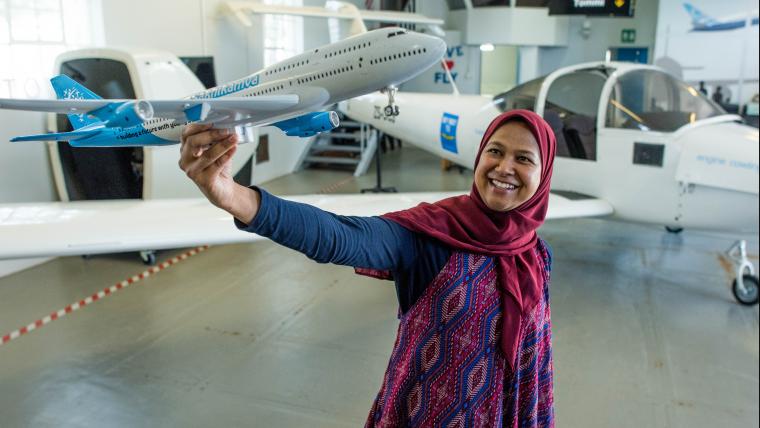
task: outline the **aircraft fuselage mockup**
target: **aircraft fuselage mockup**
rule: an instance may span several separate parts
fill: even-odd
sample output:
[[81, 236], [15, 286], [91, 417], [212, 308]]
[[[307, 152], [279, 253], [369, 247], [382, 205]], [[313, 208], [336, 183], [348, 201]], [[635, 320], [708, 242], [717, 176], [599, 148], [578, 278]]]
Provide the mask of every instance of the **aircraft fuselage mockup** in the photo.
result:
[[394, 100], [403, 113], [398, 116], [385, 116], [382, 111], [386, 99], [376, 92], [341, 103], [341, 109], [352, 119], [368, 123], [384, 132], [465, 167], [471, 168], [483, 133], [493, 117], [506, 110], [524, 108], [536, 111], [552, 125], [559, 142], [552, 184], [552, 191], [569, 191], [605, 200], [614, 207], [614, 216], [624, 220], [665, 225], [675, 229], [684, 228], [758, 232], [758, 130], [740, 123], [740, 116], [730, 115], [692, 88], [656, 67], [615, 62], [585, 64], [564, 68], [495, 96], [398, 93]]
[[399, 84], [419, 74], [442, 58], [446, 44], [439, 38], [392, 27], [367, 32], [294, 56], [244, 78], [194, 94], [180, 100], [104, 100], [64, 75], [50, 80], [60, 100], [28, 100], [0, 99], [0, 108], [67, 113], [74, 128], [72, 132], [15, 137], [12, 141], [66, 140], [73, 146], [96, 147], [168, 145], [179, 143], [182, 126], [192, 122], [209, 123], [222, 128], [272, 124], [289, 135], [306, 137], [338, 127], [337, 113], [318, 111], [339, 101]]

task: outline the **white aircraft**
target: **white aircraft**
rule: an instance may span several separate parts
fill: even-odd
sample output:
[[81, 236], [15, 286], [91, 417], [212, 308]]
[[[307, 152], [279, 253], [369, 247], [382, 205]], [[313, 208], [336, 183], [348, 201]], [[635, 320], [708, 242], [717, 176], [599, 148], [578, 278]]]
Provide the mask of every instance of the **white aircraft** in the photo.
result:
[[698, 32], [709, 32], [733, 30], [745, 27], [749, 20], [749, 25], [754, 26], [758, 25], [758, 10], [756, 9], [748, 14], [739, 14], [731, 16], [727, 16], [716, 19], [707, 15], [686, 1], [683, 5], [686, 11], [690, 16], [692, 20], [692, 27], [691, 31]]
[[[556, 131], [561, 140], [566, 127], [569, 136], [561, 146], [554, 181], [555, 189], [566, 188], [574, 193], [552, 193], [547, 219], [609, 215], [641, 221], [657, 218], [659, 204], [671, 202], [658, 199], [670, 195], [681, 201], [670, 217], [650, 221], [683, 227], [709, 220], [709, 216], [695, 216], [693, 211], [703, 205], [702, 194], [737, 193], [740, 205], [753, 201], [746, 216], [738, 215], [743, 226], [745, 216], [757, 218], [757, 169], [747, 188], [729, 189], [719, 168], [740, 170], [748, 167], [735, 157], [744, 147], [725, 149], [723, 143], [703, 148], [707, 141], [685, 144], [697, 127], [719, 126], [712, 134], [726, 132], [743, 135], [754, 142], [754, 154], [747, 154], [750, 163], [757, 160], [757, 131], [733, 125], [738, 116], [726, 116], [703, 120], [702, 109], [689, 116], [688, 121], [693, 123], [675, 132], [658, 131], [657, 118], [645, 114], [649, 105], [643, 105], [659, 93], [672, 101], [682, 99], [685, 85], [674, 85], [664, 73], [653, 74], [668, 82], [664, 87], [636, 88], [637, 84], [625, 84], [626, 64], [588, 64], [564, 69], [495, 98], [425, 94], [404, 94], [396, 101], [405, 112], [401, 116], [388, 95], [374, 94], [346, 103], [343, 109], [351, 116], [372, 124], [382, 130], [467, 167], [473, 164], [476, 147], [490, 119], [505, 108], [531, 108], [545, 115], [555, 126], [560, 124], [551, 119], [553, 108], [562, 123]], [[14, 246], [0, 246], [0, 259], [174, 248], [189, 245], [245, 242], [261, 238], [230, 228], [231, 216], [211, 206], [203, 199], [162, 201], [86, 202], [0, 205], [0, 242], [13, 242]], [[374, 215], [410, 207], [422, 202], [432, 202], [452, 195], [447, 192], [385, 195], [296, 196], [288, 199], [301, 201], [343, 215]], [[343, 3], [339, 12], [322, 12], [308, 8], [269, 7], [259, 12], [250, 8], [257, 3], [244, 2], [240, 7], [255, 13], [280, 13], [348, 19], [353, 19], [352, 32], [366, 31], [355, 7]], [[746, 250], [741, 246], [733, 294], [744, 304], [757, 303], [758, 288], [753, 266], [746, 260]], [[588, 130], [571, 120], [576, 106], [601, 120], [602, 126], [592, 126], [592, 140], [588, 140]], [[547, 92], [555, 80], [573, 103], [561, 108]], [[592, 90], [615, 96], [612, 108], [601, 104], [602, 94], [590, 92], [587, 80], [593, 80]], [[667, 179], [677, 184], [677, 191], [662, 195], [660, 187]], [[393, 56], [383, 55], [374, 59], [378, 66], [394, 61]], [[604, 125], [605, 113], [626, 128]], [[559, 185], [569, 179], [585, 184], [578, 187]], [[125, 219], [116, 230], [111, 227], [117, 215]], [[588, 143], [597, 139], [598, 128], [599, 152]], [[625, 175], [623, 180], [600, 179], [595, 177], [618, 177]], [[639, 104], [644, 107], [640, 115], [633, 111]], [[548, 99], [553, 105], [544, 111], [543, 104]], [[579, 191], [596, 197], [577, 197]], [[674, 162], [681, 166], [671, 176]], [[712, 167], [701, 174], [701, 164]], [[588, 167], [572, 171], [570, 165]], [[632, 150], [634, 157], [632, 170], [629, 156]], [[656, 109], [668, 107], [657, 101]], [[603, 144], [608, 138], [618, 144]], [[697, 98], [696, 90], [685, 90]]]
[[102, 99], [67, 76], [58, 76], [50, 80], [59, 100], [0, 99], [0, 109], [10, 109], [67, 113], [74, 131], [15, 137], [10, 141], [67, 141], [75, 147], [149, 146], [179, 143], [181, 128], [190, 122], [208, 123], [220, 128], [271, 124], [283, 130], [287, 135], [306, 137], [338, 127], [337, 113], [318, 111], [339, 101], [388, 87], [392, 87], [419, 74], [442, 58], [446, 44], [439, 38], [393, 27], [367, 32], [300, 54], [241, 79], [176, 100], [124, 100]]
[[[758, 130], [741, 123], [740, 116], [726, 114], [721, 108], [694, 89], [656, 67], [629, 63], [597, 62], [562, 68], [544, 77], [527, 82], [497, 96], [400, 93], [394, 99], [403, 113], [397, 117], [384, 114], [384, 97], [378, 93], [366, 95], [341, 103], [340, 109], [352, 119], [369, 124], [384, 132], [467, 168], [471, 168], [482, 136], [491, 119], [505, 110], [524, 108], [540, 113], [552, 126], [559, 142], [551, 191], [584, 195], [606, 201], [614, 208], [614, 217], [623, 220], [666, 225], [671, 232], [689, 228], [758, 233]], [[745, 242], [739, 241], [730, 251], [736, 265], [735, 296], [742, 303], [758, 303], [758, 290], [754, 267], [747, 259]]]

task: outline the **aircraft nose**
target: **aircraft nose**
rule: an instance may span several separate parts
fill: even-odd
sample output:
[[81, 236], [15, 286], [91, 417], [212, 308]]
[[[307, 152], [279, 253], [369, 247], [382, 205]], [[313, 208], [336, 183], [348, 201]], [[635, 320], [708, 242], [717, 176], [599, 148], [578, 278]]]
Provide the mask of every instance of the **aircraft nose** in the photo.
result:
[[424, 36], [429, 39], [427, 41], [428, 48], [431, 52], [433, 57], [436, 61], [440, 61], [443, 57], [446, 50], [446, 44], [444, 40], [438, 37], [432, 36]]

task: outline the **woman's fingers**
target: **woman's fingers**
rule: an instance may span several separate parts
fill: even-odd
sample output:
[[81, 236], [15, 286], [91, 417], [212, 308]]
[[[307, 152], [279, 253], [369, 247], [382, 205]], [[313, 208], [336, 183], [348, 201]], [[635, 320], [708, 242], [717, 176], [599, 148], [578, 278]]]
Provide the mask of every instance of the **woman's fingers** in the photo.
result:
[[220, 175], [219, 174], [225, 171], [229, 168], [231, 161], [237, 149], [237, 144], [234, 144], [228, 151], [224, 153], [214, 162], [205, 169], [204, 173], [210, 176]]
[[215, 162], [232, 148], [237, 142], [237, 135], [232, 134], [225, 139], [217, 142], [212, 146], [204, 151], [198, 159], [196, 163], [196, 167], [202, 170], [207, 168], [207, 167]]
[[[226, 129], [211, 129], [211, 125], [190, 124], [182, 131], [179, 167], [191, 176], [191, 169], [197, 170], [197, 160], [218, 143], [226, 140], [230, 137], [231, 131]], [[218, 158], [218, 153], [214, 153], [214, 159]], [[209, 162], [203, 162], [204, 168]]]
[[194, 158], [186, 164], [184, 169], [187, 175], [196, 182], [201, 181], [214, 176], [214, 172], [207, 170], [212, 165], [222, 156], [237, 144], [237, 135], [233, 134], [222, 140], [215, 143], [209, 148], [205, 150], [200, 157]]

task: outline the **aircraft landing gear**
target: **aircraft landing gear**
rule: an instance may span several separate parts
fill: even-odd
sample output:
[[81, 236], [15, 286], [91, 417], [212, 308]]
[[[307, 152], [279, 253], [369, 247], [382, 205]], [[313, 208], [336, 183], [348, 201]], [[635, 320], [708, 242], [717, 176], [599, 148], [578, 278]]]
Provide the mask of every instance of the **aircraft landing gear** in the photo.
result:
[[677, 234], [681, 233], [683, 230], [683, 228], [682, 227], [672, 226], [665, 226], [666, 231], [670, 233]]
[[396, 92], [399, 89], [393, 86], [388, 87], [384, 88], [379, 91], [388, 95], [388, 105], [384, 108], [384, 112], [385, 116], [399, 116], [399, 110], [398, 106], [394, 105], [394, 97]]
[[156, 264], [156, 251], [152, 250], [146, 250], [144, 251], [140, 251], [139, 254], [143, 264], [147, 265], [152, 266]]
[[734, 243], [726, 252], [727, 257], [734, 263], [736, 275], [732, 285], [732, 291], [735, 298], [740, 304], [749, 306], [758, 304], [759, 296], [758, 279], [756, 275], [754, 267], [747, 257], [746, 244], [746, 240], [741, 240]]

